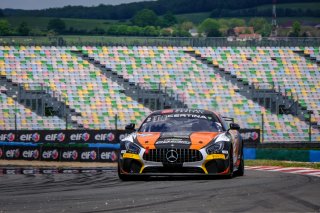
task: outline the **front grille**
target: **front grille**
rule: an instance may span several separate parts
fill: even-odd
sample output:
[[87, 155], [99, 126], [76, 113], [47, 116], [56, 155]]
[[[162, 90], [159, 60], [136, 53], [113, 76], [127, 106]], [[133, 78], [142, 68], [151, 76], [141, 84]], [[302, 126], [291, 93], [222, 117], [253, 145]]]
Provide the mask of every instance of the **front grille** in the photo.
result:
[[[189, 149], [180, 149], [166, 148], [163, 148], [159, 149], [149, 149], [148, 154], [144, 153], [143, 158], [144, 160], [148, 161], [168, 163], [180, 164], [186, 162], [192, 162], [201, 161], [203, 158], [201, 153], [199, 150]], [[167, 157], [167, 153], [173, 150], [177, 154], [177, 158], [176, 161], [172, 162], [172, 160], [168, 161]]]

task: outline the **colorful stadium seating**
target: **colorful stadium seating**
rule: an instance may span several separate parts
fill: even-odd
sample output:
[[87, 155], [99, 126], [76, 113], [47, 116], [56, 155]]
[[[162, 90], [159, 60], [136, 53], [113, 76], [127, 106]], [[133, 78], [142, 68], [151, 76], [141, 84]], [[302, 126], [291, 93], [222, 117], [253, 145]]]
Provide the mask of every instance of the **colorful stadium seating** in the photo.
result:
[[[249, 83], [260, 82], [272, 82], [280, 86], [283, 91], [289, 93], [303, 105], [314, 112], [314, 120], [319, 123], [319, 110], [320, 78], [319, 67], [293, 51], [298, 48], [283, 48], [259, 47], [255, 48], [207, 47], [193, 48], [189, 47], [117, 46], [50, 47], [30, 46], [26, 47], [0, 46], [0, 75], [19, 83], [24, 83], [26, 89], [33, 89], [34, 85], [42, 84], [49, 87], [51, 91], [64, 97], [65, 103], [82, 115], [71, 118], [86, 128], [96, 129], [114, 128], [115, 124], [114, 116], [117, 114], [119, 118], [118, 125], [120, 129], [130, 122], [139, 123], [151, 111], [121, 92], [125, 89], [109, 79], [97, 68], [88, 61], [72, 53], [71, 50], [80, 50], [99, 63], [115, 71], [124, 78], [133, 83], [149, 89], [158, 89], [160, 84], [163, 92], [176, 95], [191, 108], [201, 108], [215, 110], [226, 116], [235, 118], [242, 128], [261, 128], [261, 114], [264, 114], [265, 141], [306, 141], [308, 137], [308, 124], [291, 115], [276, 115], [236, 92], [238, 88], [213, 70], [213, 68], [186, 53], [185, 51], [195, 51], [202, 56], [212, 61], [214, 65], [231, 73]], [[305, 54], [312, 54], [319, 55], [318, 49], [304, 48]], [[313, 140], [320, 140], [320, 135], [318, 129], [313, 129]], [[2, 109], [12, 111], [6, 96]], [[60, 125], [45, 123], [42, 128], [55, 128]], [[0, 116], [7, 117], [11, 115], [0, 111]], [[2, 127], [0, 122], [0, 128], [11, 129], [12, 124]], [[31, 121], [37, 123], [37, 118]]]

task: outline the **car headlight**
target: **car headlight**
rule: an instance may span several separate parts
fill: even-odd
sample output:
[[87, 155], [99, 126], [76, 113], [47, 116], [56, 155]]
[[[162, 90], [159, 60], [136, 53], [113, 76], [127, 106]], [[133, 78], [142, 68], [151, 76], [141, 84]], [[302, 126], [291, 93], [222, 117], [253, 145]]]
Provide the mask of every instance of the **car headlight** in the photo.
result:
[[230, 142], [232, 140], [229, 137], [224, 134], [222, 134], [220, 135], [214, 139], [206, 149], [207, 154], [210, 154], [219, 153], [223, 150], [224, 146], [224, 145], [226, 142]]
[[135, 154], [139, 154], [141, 149], [140, 148], [139, 146], [132, 142], [128, 141], [126, 141], [125, 144], [126, 152], [129, 153]]
[[218, 141], [220, 142], [216, 142], [211, 145], [208, 147], [207, 147], [206, 151], [208, 154], [212, 154], [220, 152], [223, 148], [224, 146], [224, 142], [222, 141]]

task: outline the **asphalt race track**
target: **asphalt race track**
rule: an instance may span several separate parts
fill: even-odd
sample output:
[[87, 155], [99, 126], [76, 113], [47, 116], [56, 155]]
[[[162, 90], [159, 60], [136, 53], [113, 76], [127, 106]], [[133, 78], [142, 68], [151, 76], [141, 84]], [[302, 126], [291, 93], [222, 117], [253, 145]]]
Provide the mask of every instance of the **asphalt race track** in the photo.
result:
[[195, 178], [155, 178], [145, 181], [137, 181], [123, 182], [118, 179], [115, 168], [110, 168], [103, 171], [85, 171], [75, 174], [71, 171], [67, 174], [0, 174], [0, 212], [210, 212], [233, 211], [240, 212], [244, 211], [257, 212], [320, 212], [320, 178], [316, 177], [263, 171], [246, 171], [245, 176], [229, 179], [215, 178], [211, 179]]

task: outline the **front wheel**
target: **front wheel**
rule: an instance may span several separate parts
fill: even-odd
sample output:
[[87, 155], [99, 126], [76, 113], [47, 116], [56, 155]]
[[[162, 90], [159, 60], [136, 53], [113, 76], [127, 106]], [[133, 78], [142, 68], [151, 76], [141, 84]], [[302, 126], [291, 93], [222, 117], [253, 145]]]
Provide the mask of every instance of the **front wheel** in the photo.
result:
[[232, 178], [233, 176], [233, 150], [232, 145], [229, 150], [229, 154], [230, 152], [229, 157], [229, 174], [225, 176], [228, 178]]
[[120, 166], [118, 162], [118, 170], [117, 168], [118, 172], [118, 176], [120, 180], [121, 179], [123, 181], [129, 181], [130, 179], [131, 178], [127, 175], [121, 174], [120, 170]]
[[244, 174], [244, 169], [245, 171], [244, 164], [244, 160], [243, 149], [243, 145], [242, 147], [241, 154], [240, 163], [238, 167], [238, 169], [235, 173], [236, 176], [243, 176]]

